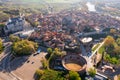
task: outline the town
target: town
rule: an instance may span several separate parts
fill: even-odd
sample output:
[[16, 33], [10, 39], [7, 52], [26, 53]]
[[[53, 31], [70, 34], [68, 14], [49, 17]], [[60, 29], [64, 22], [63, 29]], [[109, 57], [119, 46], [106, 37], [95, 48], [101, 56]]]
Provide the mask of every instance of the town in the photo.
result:
[[120, 80], [120, 20], [112, 16], [95, 12], [93, 11], [87, 11], [75, 9], [72, 8], [63, 10], [59, 12], [54, 12], [52, 8], [50, 8], [50, 13], [46, 14], [41, 13], [37, 14], [33, 13], [29, 15], [26, 15], [20, 11], [18, 16], [11, 16], [10, 18], [5, 21], [0, 23], [0, 80]]

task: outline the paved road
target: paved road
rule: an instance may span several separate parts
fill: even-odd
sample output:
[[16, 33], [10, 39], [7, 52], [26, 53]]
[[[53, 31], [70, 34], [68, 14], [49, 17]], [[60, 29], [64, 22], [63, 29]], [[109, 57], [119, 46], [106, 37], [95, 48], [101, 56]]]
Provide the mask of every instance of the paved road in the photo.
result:
[[0, 80], [18, 80], [20, 79], [16, 77], [18, 76], [16, 76], [10, 72], [10, 66], [9, 68], [10, 59], [11, 47], [11, 43], [7, 42], [9, 43], [3, 43], [8, 45], [5, 46], [5, 49], [1, 55], [0, 53]]
[[96, 53], [103, 45], [105, 41], [103, 41], [99, 46], [92, 54], [89, 58], [92, 58]]
[[86, 56], [87, 58], [87, 53], [83, 44], [81, 42], [80, 47], [82, 50], [82, 56]]
[[119, 74], [120, 74], [120, 67], [118, 68], [117, 68], [115, 72], [111, 73], [107, 73], [100, 71], [102, 70], [97, 70], [98, 73], [104, 74], [104, 76], [106, 76], [110, 78], [112, 80], [115, 78], [113, 77]]

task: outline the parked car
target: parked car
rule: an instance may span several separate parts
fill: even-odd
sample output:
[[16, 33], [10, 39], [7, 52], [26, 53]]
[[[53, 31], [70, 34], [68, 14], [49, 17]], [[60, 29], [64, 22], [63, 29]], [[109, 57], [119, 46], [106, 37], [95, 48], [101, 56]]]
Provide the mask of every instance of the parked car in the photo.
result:
[[54, 69], [56, 70], [60, 70], [65, 71], [66, 69], [64, 67], [60, 66], [55, 66]]
[[38, 48], [37, 53], [38, 54], [42, 51], [40, 50], [42, 49]]

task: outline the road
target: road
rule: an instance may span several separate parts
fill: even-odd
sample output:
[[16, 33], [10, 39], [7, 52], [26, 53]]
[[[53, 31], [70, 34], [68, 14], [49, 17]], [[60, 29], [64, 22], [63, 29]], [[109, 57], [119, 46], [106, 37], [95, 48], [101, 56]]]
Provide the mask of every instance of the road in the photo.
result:
[[10, 55], [11, 51], [11, 44], [13, 43], [6, 42], [8, 43], [3, 43], [8, 45], [5, 46], [5, 49], [1, 55], [0, 53], [0, 80], [21, 80], [19, 78], [10, 72], [10, 65], [9, 67], [10, 63], [9, 65], [10, 61], [11, 53]]
[[81, 42], [80, 47], [82, 50], [82, 56], [87, 56], [87, 53], [82, 43]]
[[[3, 53], [0, 54], [0, 80], [23, 80], [10, 71], [10, 58], [11, 54], [10, 56], [11, 50], [11, 43], [6, 41], [9, 39], [5, 38], [3, 42], [5, 47], [5, 51], [4, 49]], [[15, 33], [15, 34], [19, 33], [23, 33], [24, 32], [25, 33], [31, 30], [34, 30], [32, 26], [26, 21], [25, 20], [24, 29], [25, 30]]]
[[110, 80], [113, 80], [116, 75], [120, 74], [120, 67], [116, 68], [116, 71], [112, 73], [107, 73], [100, 71], [102, 70], [97, 69], [97, 73], [104, 74], [104, 76], [106, 76], [110, 78]]
[[103, 41], [99, 46], [92, 54], [89, 58], [92, 58], [96, 53], [103, 45], [105, 41]]

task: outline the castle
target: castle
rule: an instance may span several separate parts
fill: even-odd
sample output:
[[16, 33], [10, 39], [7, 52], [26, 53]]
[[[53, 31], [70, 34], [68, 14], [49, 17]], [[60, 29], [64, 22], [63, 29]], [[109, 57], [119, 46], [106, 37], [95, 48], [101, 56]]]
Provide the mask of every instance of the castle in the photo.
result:
[[20, 31], [24, 30], [23, 29], [24, 24], [25, 22], [24, 15], [19, 14], [21, 15], [19, 17], [9, 18], [9, 19], [6, 23], [4, 29], [5, 36], [6, 35], [10, 35], [8, 34], [14, 33]]

